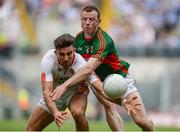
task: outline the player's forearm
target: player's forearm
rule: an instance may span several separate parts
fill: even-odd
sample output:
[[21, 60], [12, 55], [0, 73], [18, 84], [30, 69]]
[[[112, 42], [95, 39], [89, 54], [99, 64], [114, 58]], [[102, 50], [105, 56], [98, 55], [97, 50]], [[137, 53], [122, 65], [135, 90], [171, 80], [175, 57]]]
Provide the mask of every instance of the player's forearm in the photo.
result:
[[46, 103], [46, 104], [52, 113], [56, 112], [57, 110], [55, 102], [54, 103], [50, 96], [51, 93], [53, 89], [53, 82], [51, 81], [42, 81], [42, 87], [44, 99]]
[[96, 91], [102, 96], [105, 98], [108, 98], [103, 89], [103, 83], [99, 80], [96, 81], [91, 84]]
[[90, 58], [85, 66], [78, 70], [72, 77], [67, 80], [64, 84], [67, 88], [75, 85], [82, 81], [87, 79], [91, 74], [93, 74], [95, 69], [101, 64], [101, 60], [100, 62], [97, 58]]
[[58, 110], [54, 101], [52, 101], [52, 99], [50, 97], [51, 92], [49, 91], [43, 91], [44, 101], [45, 99], [46, 104], [51, 112], [52, 112], [52, 114], [56, 112], [57, 110], [58, 112]]
[[73, 86], [87, 79], [94, 71], [95, 70], [93, 70], [87, 65], [77, 71], [76, 74], [75, 74], [64, 83], [64, 86], [65, 84], [68, 88], [69, 87]]

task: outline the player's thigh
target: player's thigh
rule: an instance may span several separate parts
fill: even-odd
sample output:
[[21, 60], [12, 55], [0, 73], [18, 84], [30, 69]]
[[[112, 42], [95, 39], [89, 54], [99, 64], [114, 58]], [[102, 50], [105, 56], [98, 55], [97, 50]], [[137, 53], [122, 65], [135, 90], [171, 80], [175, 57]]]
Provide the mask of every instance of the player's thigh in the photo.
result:
[[92, 90], [99, 102], [106, 108], [110, 108], [115, 107], [115, 104], [107, 100], [102, 96], [98, 93], [92, 88]]
[[129, 101], [133, 100], [133, 98], [137, 97], [136, 102], [136, 103], [140, 105], [136, 105], [137, 110], [136, 108], [135, 111], [136, 109], [136, 114], [131, 113], [133, 114], [131, 114], [133, 118], [138, 118], [145, 117], [146, 116], [145, 109], [142, 99], [138, 91], [134, 92], [130, 94], [126, 97], [127, 101]]
[[82, 114], [83, 115], [85, 113], [87, 105], [87, 95], [83, 94], [81, 94], [77, 92], [78, 93], [75, 93], [72, 97], [69, 102], [68, 107], [72, 114], [74, 113], [75, 114]]
[[29, 130], [33, 131], [34, 129], [34, 131], [38, 130], [42, 130], [43, 129], [52, 122], [54, 121], [54, 119], [52, 115], [50, 114], [45, 110], [39, 106], [36, 106], [36, 107], [29, 118], [27, 126], [27, 130], [31, 129]]

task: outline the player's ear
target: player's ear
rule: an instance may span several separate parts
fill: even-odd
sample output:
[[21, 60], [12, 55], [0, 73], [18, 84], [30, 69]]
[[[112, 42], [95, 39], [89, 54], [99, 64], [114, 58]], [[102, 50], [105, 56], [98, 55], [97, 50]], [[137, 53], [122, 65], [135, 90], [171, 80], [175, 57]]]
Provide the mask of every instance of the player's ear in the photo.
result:
[[98, 21], [100, 24], [101, 20], [101, 19], [99, 19]]

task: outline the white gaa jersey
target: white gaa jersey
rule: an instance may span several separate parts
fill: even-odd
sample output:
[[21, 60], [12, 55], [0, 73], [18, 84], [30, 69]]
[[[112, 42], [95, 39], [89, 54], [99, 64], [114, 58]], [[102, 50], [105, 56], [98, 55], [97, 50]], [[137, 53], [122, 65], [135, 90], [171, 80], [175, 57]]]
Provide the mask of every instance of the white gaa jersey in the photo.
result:
[[[58, 63], [56, 54], [54, 53], [54, 49], [51, 49], [45, 54], [41, 62], [41, 72], [45, 74], [45, 80], [48, 81], [53, 81], [53, 89], [54, 89], [59, 85], [66, 81], [69, 78], [76, 72], [86, 64], [86, 62], [82, 56], [76, 52], [75, 55], [72, 66], [68, 69], [65, 70], [62, 66]], [[69, 100], [76, 91], [77, 90], [76, 87], [72, 87], [68, 89], [56, 102], [57, 108], [58, 106], [60, 110], [65, 110], [63, 109], [67, 108], [67, 104]], [[95, 75], [91, 75], [87, 80], [90, 84], [97, 80], [96, 76]], [[44, 100], [45, 99], [41, 99], [40, 103], [45, 103]]]

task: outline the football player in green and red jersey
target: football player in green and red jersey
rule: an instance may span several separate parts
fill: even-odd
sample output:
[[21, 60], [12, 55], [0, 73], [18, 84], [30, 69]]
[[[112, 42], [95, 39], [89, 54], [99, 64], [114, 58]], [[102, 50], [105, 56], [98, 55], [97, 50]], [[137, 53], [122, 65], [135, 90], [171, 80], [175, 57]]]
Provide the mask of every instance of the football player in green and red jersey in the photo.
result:
[[[130, 64], [125, 61], [119, 59], [116, 51], [114, 43], [110, 36], [104, 31], [99, 27], [100, 21], [101, 22], [99, 10], [94, 6], [88, 5], [82, 9], [81, 16], [81, 23], [82, 31], [78, 34], [76, 38], [75, 45], [77, 52], [81, 54], [87, 61], [87, 64], [76, 73], [69, 79], [61, 85], [57, 87], [51, 95], [53, 100], [57, 99], [70, 87], [78, 83], [83, 80], [85, 80], [88, 76], [94, 72], [97, 74], [101, 81], [103, 81], [109, 75], [114, 73], [122, 75], [125, 79], [128, 85], [127, 91], [123, 97], [126, 101], [124, 104], [124, 106], [128, 112], [132, 117], [135, 123], [144, 131], [153, 131], [153, 123], [148, 118], [145, 111], [144, 105], [141, 98], [140, 94], [135, 86], [135, 82], [129, 72], [129, 68]], [[119, 131], [123, 130], [122, 123], [120, 117], [117, 113], [115, 105], [111, 103], [102, 96], [97, 92], [93, 90], [95, 94], [98, 99], [104, 106], [106, 114], [106, 118], [108, 123], [110, 127], [113, 131]], [[102, 84], [93, 85], [94, 89], [102, 88]], [[134, 106], [134, 109], [128, 109], [128, 106]]]

